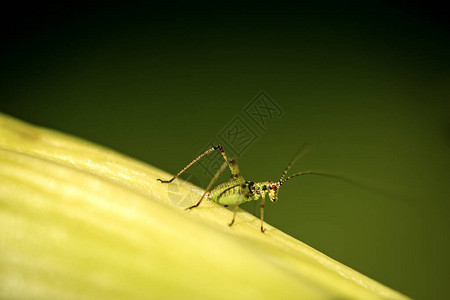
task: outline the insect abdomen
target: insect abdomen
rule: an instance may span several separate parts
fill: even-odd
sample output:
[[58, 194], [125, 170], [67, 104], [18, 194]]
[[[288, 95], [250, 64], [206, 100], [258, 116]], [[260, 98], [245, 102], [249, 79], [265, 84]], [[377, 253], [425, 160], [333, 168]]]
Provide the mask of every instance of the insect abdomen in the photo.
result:
[[235, 182], [231, 181], [232, 182], [227, 182], [219, 185], [212, 190], [209, 195], [210, 200], [222, 205], [238, 205], [245, 202], [245, 197], [241, 193], [241, 185]]

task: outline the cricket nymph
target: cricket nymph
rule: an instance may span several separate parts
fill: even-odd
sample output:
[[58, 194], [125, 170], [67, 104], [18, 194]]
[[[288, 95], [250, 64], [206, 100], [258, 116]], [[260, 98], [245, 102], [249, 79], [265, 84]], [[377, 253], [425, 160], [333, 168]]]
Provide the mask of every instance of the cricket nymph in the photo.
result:
[[[192, 209], [200, 205], [200, 204], [205, 197], [209, 200], [225, 206], [233, 205], [235, 207], [233, 218], [229, 226], [233, 225], [235, 219], [238, 206], [244, 202], [261, 200], [260, 207], [261, 231], [264, 232], [264, 207], [266, 194], [272, 202], [276, 202], [278, 198], [278, 191], [285, 182], [294, 177], [301, 175], [307, 175], [312, 174], [338, 178], [338, 176], [316, 171], [305, 171], [296, 173], [285, 178], [285, 176], [291, 167], [305, 152], [305, 146], [301, 147], [289, 164], [278, 181], [270, 181], [258, 182], [246, 181], [240, 172], [237, 164], [235, 160], [229, 160], [220, 144], [209, 149], [196, 158], [171, 179], [166, 181], [158, 179], [161, 183], [170, 183], [192, 165], [206, 155], [219, 149], [225, 161], [214, 176], [200, 199], [196, 204], [186, 209]], [[219, 177], [228, 166], [232, 174], [232, 179], [213, 188], [212, 187]]]

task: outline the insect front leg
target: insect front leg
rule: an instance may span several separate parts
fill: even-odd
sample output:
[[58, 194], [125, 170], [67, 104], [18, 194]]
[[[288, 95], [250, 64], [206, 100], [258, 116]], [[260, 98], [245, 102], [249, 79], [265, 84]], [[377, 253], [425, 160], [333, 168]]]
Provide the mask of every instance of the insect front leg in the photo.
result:
[[261, 227], [261, 232], [264, 233], [265, 231], [264, 227], [263, 229], [264, 220], [263, 222], [264, 216], [264, 212], [265, 198], [265, 194], [260, 195], [262, 196], [261, 200], [260, 209]]

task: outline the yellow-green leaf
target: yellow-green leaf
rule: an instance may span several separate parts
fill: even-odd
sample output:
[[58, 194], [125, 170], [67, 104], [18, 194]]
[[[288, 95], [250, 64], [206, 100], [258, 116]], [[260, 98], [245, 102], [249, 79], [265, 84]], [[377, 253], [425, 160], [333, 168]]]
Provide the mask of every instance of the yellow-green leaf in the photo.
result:
[[187, 212], [180, 203], [197, 200], [202, 190], [188, 183], [176, 182], [169, 185], [157, 182], [156, 178], [171, 178], [170, 174], [105, 148], [64, 134], [30, 125], [0, 113], [0, 299], [322, 299], [407, 299], [407, 297], [345, 266], [269, 225], [265, 234], [260, 233], [258, 219], [240, 209], [234, 227], [225, 225], [231, 220], [232, 211], [206, 200], [197, 208]]

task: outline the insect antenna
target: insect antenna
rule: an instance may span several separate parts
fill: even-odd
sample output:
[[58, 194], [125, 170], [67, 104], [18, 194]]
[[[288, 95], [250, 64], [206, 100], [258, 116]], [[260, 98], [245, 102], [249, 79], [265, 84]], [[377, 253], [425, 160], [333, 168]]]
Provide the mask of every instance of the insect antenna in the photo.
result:
[[369, 184], [364, 184], [357, 180], [352, 179], [346, 176], [339, 175], [328, 172], [320, 171], [315, 171], [311, 170], [299, 172], [289, 176], [285, 178], [288, 171], [297, 161], [301, 157], [306, 154], [309, 149], [308, 144], [303, 144], [292, 159], [283, 173], [279, 181], [281, 187], [286, 181], [287, 181], [295, 177], [302, 175], [317, 175], [326, 177], [333, 178], [346, 182], [364, 189], [374, 191], [384, 195], [391, 194], [382, 189]]
[[305, 171], [299, 172], [289, 176], [280, 183], [282, 186], [284, 183], [292, 178], [302, 175], [318, 175], [326, 177], [333, 178], [346, 182], [363, 189], [374, 192], [384, 197], [397, 200], [401, 200], [404, 202], [411, 202], [409, 198], [392, 191], [387, 190], [384, 188], [378, 186], [377, 184], [371, 183], [362, 182], [358, 180], [350, 178], [346, 176], [339, 175], [327, 172], [319, 171], [307, 170], [309, 171]]
[[297, 160], [305, 154], [309, 149], [308, 145], [307, 144], [303, 144], [294, 156], [284, 171], [279, 181], [281, 184], [285, 182], [288, 179], [284, 180], [284, 179], [289, 169], [295, 164]]
[[338, 175], [330, 173], [319, 171], [302, 171], [289, 176], [285, 179], [280, 182], [283, 184], [290, 179], [297, 176], [304, 175], [317, 175], [334, 178], [350, 183], [356, 185], [363, 187], [367, 187], [365, 185], [357, 181]]

